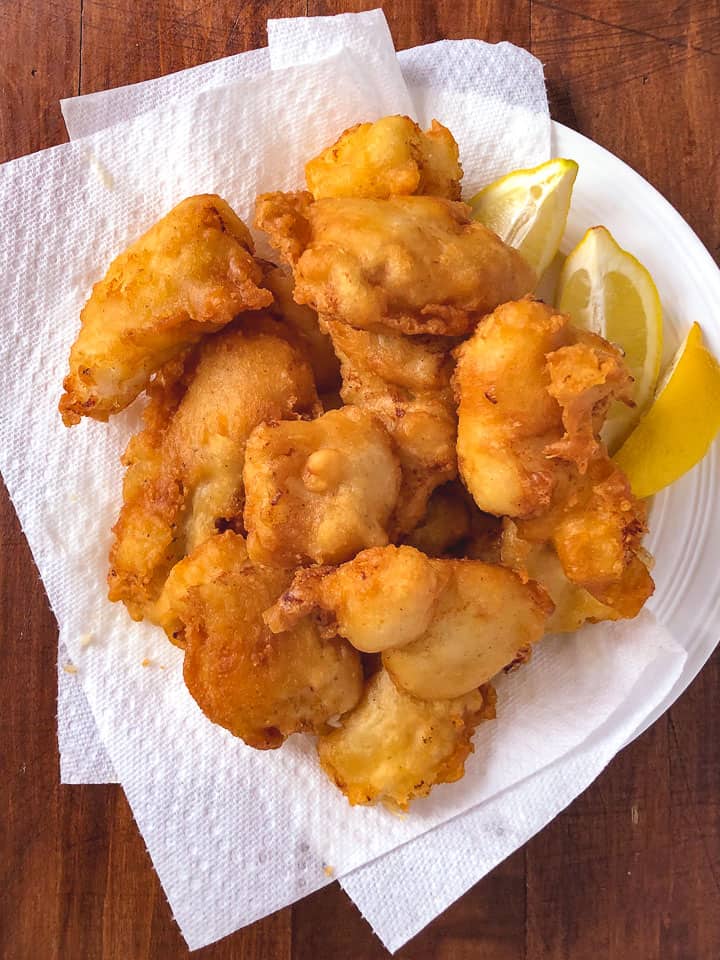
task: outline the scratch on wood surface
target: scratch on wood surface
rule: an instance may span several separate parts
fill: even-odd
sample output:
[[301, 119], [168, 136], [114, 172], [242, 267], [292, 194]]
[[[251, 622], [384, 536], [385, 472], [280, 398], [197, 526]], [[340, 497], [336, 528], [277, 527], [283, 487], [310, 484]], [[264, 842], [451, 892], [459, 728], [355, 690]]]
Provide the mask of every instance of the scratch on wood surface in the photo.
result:
[[695, 45], [684, 39], [677, 37], [666, 38], [639, 28], [607, 21], [597, 17], [566, 8], [558, 4], [552, 3], [547, 0], [533, 0], [533, 5], [551, 10], [572, 17], [576, 17], [587, 22], [594, 23], [604, 28], [616, 29], [622, 32], [645, 38], [669, 46], [678, 47], [699, 53], [715, 57], [719, 56], [720, 52]]

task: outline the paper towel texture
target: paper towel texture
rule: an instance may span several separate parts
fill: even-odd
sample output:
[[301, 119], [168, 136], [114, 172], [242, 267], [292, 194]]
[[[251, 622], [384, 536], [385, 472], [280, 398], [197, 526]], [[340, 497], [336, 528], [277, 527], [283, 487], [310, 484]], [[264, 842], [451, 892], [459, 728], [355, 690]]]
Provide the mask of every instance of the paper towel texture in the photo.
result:
[[160, 104], [194, 95], [208, 89], [224, 86], [239, 80], [251, 80], [262, 76], [270, 70], [269, 52], [266, 47], [210, 62], [147, 81], [60, 100], [63, 115], [71, 140], [87, 136], [156, 108]]
[[[329, 62], [187, 97], [88, 139], [7, 164], [0, 172], [0, 222], [5, 240], [2, 250], [3, 322], [0, 349], [6, 388], [1, 399], [0, 465], [42, 575], [64, 640], [181, 928], [192, 948], [211, 941], [329, 882], [321, 867], [330, 862], [339, 876], [407, 842], [511, 786], [581, 744], [621, 703], [646, 668], [670, 647], [670, 640], [649, 621], [636, 627], [628, 644], [625, 627], [602, 628], [543, 644], [531, 667], [499, 682], [501, 722], [483, 725], [464, 782], [439, 788], [402, 820], [376, 809], [352, 811], [317, 768], [310, 740], [298, 738], [276, 754], [257, 754], [205, 720], [185, 690], [180, 673], [180, 655], [155, 630], [130, 622], [123, 609], [107, 604], [103, 591], [109, 528], [118, 506], [120, 471], [117, 459], [138, 412], [132, 408], [109, 425], [84, 424], [69, 433], [61, 428], [55, 406], [78, 313], [90, 287], [112, 255], [183, 196], [200, 191], [220, 191], [245, 217], [258, 190], [298, 186], [304, 159], [327, 142], [328, 132], [380, 114], [377, 84], [363, 82], [363, 67], [346, 51]], [[84, 646], [80, 638], [90, 632], [95, 640]]]
[[268, 20], [267, 27], [271, 69], [279, 69], [318, 62], [328, 56], [350, 51], [361, 66], [366, 82], [371, 83], [373, 99], [381, 114], [412, 114], [413, 101], [404, 81], [387, 22], [381, 8], [360, 14], [344, 14], [333, 16]]

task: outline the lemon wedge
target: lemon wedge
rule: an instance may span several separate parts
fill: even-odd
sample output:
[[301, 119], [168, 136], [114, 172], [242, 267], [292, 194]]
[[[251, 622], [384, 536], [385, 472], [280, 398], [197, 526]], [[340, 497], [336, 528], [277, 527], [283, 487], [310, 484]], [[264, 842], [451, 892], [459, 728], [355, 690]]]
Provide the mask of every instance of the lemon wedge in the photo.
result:
[[534, 168], [514, 171], [486, 186], [469, 201], [473, 211], [473, 217], [492, 230], [505, 242], [519, 251], [535, 270], [538, 277], [543, 274], [557, 252], [565, 229], [574, 183], [579, 167], [574, 160], [556, 158]]
[[631, 408], [615, 402], [610, 408], [602, 436], [612, 454], [630, 434], [653, 397], [658, 375], [662, 351], [662, 310], [659, 295], [649, 272], [636, 258], [620, 247], [605, 227], [597, 226], [588, 230], [583, 238], [566, 259], [559, 277], [556, 299], [558, 308], [571, 316], [577, 326], [599, 334], [623, 349], [626, 363], [635, 380], [634, 393], [635, 406]]
[[695, 322], [660, 385], [654, 402], [614, 458], [629, 479], [633, 492], [640, 497], [650, 496], [676, 480], [699, 462], [720, 430], [720, 364], [703, 344], [700, 326]]

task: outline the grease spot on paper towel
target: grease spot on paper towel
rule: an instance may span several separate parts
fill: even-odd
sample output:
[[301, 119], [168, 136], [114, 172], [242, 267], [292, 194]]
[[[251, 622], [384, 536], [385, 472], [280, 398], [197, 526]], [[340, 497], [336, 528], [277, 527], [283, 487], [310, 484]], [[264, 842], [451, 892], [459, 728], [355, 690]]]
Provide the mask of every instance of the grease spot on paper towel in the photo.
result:
[[90, 168], [95, 174], [104, 187], [109, 190], [113, 190], [115, 186], [115, 182], [114, 178], [110, 172], [98, 159], [91, 150], [87, 150], [85, 155]]

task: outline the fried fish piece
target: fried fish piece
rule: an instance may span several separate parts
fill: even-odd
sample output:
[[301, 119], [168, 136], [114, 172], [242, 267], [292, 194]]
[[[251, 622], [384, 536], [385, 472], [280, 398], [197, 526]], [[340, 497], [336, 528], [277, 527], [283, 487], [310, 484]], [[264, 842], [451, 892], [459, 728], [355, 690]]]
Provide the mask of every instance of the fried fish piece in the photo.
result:
[[553, 601], [555, 608], [546, 625], [546, 632], [550, 634], [572, 632], [578, 629], [586, 622], [595, 622], [620, 619], [617, 611], [594, 598], [586, 589], [570, 581], [564, 571], [555, 549], [550, 543], [535, 543], [519, 540], [515, 522], [507, 518], [503, 521], [502, 550], [502, 562], [524, 576], [530, 576], [545, 588]]
[[533, 290], [537, 277], [521, 255], [472, 217], [467, 204], [429, 196], [403, 196], [380, 199], [349, 197], [313, 200], [311, 193], [268, 193], [257, 197], [255, 225], [269, 235], [270, 241], [294, 270], [296, 302], [310, 304], [321, 316], [343, 321], [361, 329], [393, 328], [409, 334], [463, 335], [472, 330], [479, 318], [502, 302], [523, 296]]
[[291, 574], [278, 568], [260, 567], [249, 562], [242, 536], [228, 530], [203, 542], [186, 561], [186, 589], [176, 591], [168, 608], [180, 626], [185, 646], [183, 675], [189, 691], [208, 718], [259, 750], [279, 747], [294, 732], [324, 733], [328, 719], [353, 709], [363, 692], [363, 674], [360, 656], [343, 640], [322, 638], [314, 624], [308, 620], [279, 635], [272, 634], [262, 621], [262, 611], [282, 592]]
[[457, 473], [456, 451], [457, 419], [451, 385], [453, 362], [450, 349], [456, 342], [445, 338], [424, 336], [408, 337], [391, 330], [362, 331], [343, 323], [322, 318], [323, 325], [329, 332], [336, 352], [341, 362], [342, 380], [341, 395], [344, 401], [371, 411], [379, 417], [392, 437], [399, 455], [402, 472], [402, 485], [390, 538], [395, 539], [413, 530], [425, 515], [429, 498], [435, 488], [455, 477]]
[[394, 195], [425, 194], [460, 200], [460, 182], [463, 172], [459, 160], [459, 148], [450, 131], [436, 120], [425, 133], [408, 116], [387, 116], [373, 123], [360, 123], [346, 130], [336, 142], [306, 164], [305, 172], [308, 188], [316, 200], [329, 197], [387, 198]]
[[531, 545], [551, 543], [556, 552], [565, 575], [570, 582], [583, 588], [596, 600], [615, 611], [616, 617], [629, 618], [636, 616], [655, 588], [648, 566], [650, 557], [641, 545], [646, 530], [646, 504], [633, 495], [625, 474], [606, 456], [599, 456], [590, 462], [584, 475], [576, 468], [564, 476], [556, 489], [551, 506], [542, 516], [515, 521], [515, 555], [523, 541]]
[[458, 403], [458, 461], [461, 477], [481, 510], [498, 516], [531, 517], [548, 509], [557, 483], [568, 473], [584, 472], [592, 458], [602, 453], [598, 434], [612, 399], [630, 401], [632, 379], [618, 350], [599, 336], [574, 329], [569, 317], [540, 302], [527, 299], [500, 305], [456, 351], [457, 361], [453, 381]]
[[318, 756], [325, 773], [345, 794], [351, 804], [371, 804], [380, 801], [391, 809], [406, 810], [413, 799], [428, 795], [434, 785], [457, 781], [463, 776], [465, 760], [473, 750], [471, 738], [478, 723], [495, 717], [495, 691], [488, 685], [453, 700], [419, 700], [399, 690], [385, 670], [381, 670], [370, 679], [358, 705], [342, 719], [342, 726], [318, 737]]
[[219, 529], [242, 527], [243, 492], [242, 477], [247, 437], [260, 422], [311, 415], [320, 411], [310, 366], [282, 335], [282, 328], [271, 317], [244, 318], [240, 324], [200, 343], [179, 381], [155, 389], [145, 413], [145, 429], [131, 439], [122, 461], [127, 468], [123, 491], [123, 506], [115, 526], [108, 579], [110, 600], [122, 600], [135, 620], [152, 614], [152, 607], [172, 566]]
[[271, 630], [287, 629], [307, 615], [319, 615], [327, 635], [342, 636], [362, 652], [382, 652], [383, 666], [402, 690], [423, 700], [452, 699], [483, 685], [541, 638], [553, 606], [545, 590], [504, 567], [469, 560], [431, 559], [410, 546], [365, 549], [349, 562], [335, 568], [318, 568], [297, 572], [290, 587], [264, 616]]
[[349, 559], [363, 548], [388, 544], [387, 528], [396, 505], [400, 486], [400, 468], [389, 436], [382, 424], [372, 413], [353, 406], [346, 406], [311, 421], [282, 422], [268, 421], [258, 426], [248, 438], [244, 470], [245, 500], [244, 522], [248, 533], [248, 552], [254, 562], [291, 566], [308, 563], [338, 563]]
[[81, 314], [81, 327], [70, 353], [70, 369], [59, 406], [66, 427], [78, 423], [84, 415], [103, 422], [130, 404], [146, 386], [154, 373], [206, 334], [220, 330], [241, 312], [270, 306], [273, 295], [261, 287], [262, 269], [253, 257], [253, 241], [246, 226], [223, 199], [216, 195], [200, 195], [182, 201], [112, 262], [103, 280], [96, 284]]
[[317, 313], [308, 306], [297, 304], [293, 298], [294, 283], [291, 277], [274, 264], [263, 262], [264, 277], [263, 284], [273, 295], [273, 303], [270, 308], [273, 314], [285, 324], [290, 338], [304, 353], [312, 368], [318, 392], [322, 395], [337, 392], [341, 382], [339, 361], [336, 355], [329, 335], [321, 329]]

